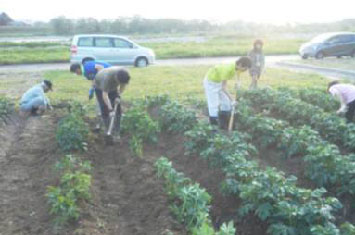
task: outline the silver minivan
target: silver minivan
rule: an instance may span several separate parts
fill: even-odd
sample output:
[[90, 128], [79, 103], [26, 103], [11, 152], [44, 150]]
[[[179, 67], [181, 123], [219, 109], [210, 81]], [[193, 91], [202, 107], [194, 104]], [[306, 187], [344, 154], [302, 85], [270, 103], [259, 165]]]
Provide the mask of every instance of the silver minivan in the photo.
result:
[[104, 61], [111, 64], [120, 65], [133, 65], [137, 67], [146, 67], [147, 65], [154, 64], [155, 60], [155, 54], [153, 50], [148, 48], [143, 47], [133, 42], [127, 38], [119, 36], [113, 35], [103, 35], [88, 34], [84, 35], [76, 35], [73, 37], [70, 50], [71, 54], [70, 59], [70, 63], [77, 63], [75, 62], [83, 63], [89, 60], [95, 60]]

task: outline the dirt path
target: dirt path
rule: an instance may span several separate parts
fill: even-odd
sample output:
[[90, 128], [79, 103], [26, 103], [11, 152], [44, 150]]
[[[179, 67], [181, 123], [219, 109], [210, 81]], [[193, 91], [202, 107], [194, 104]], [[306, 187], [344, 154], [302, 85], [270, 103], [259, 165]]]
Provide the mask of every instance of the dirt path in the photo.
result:
[[104, 143], [99, 143], [91, 152], [88, 157], [93, 161], [94, 173], [94, 190], [98, 205], [97, 212], [100, 218], [104, 223], [106, 234], [118, 235], [159, 235], [168, 234], [169, 230], [175, 235], [186, 234], [183, 228], [172, 216], [169, 207], [168, 199], [161, 183], [157, 178], [153, 165], [158, 156], [145, 156], [141, 159], [131, 156], [127, 141], [124, 141], [121, 146], [105, 146]]
[[53, 182], [53, 178], [52, 167], [57, 157], [55, 154], [57, 148], [55, 141], [53, 119], [48, 117], [42, 118], [34, 117], [25, 122], [21, 121], [18, 117], [14, 116], [7, 126], [2, 128], [0, 139], [1, 150], [0, 155], [0, 235], [31, 234], [53, 234], [51, 231], [52, 228], [45, 196], [46, 187]]

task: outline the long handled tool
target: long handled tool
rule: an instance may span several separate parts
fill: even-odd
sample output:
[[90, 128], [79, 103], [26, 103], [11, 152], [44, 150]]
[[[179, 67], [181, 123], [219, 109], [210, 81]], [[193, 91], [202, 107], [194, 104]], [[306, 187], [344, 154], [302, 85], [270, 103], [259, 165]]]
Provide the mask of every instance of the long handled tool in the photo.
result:
[[116, 118], [119, 104], [120, 104], [120, 99], [118, 98], [116, 98], [113, 112], [114, 112], [114, 116], [110, 117], [110, 121], [109, 126], [107, 133], [107, 137], [108, 136], [110, 137], [112, 134], [112, 130], [113, 130]]
[[[232, 107], [230, 119], [229, 118], [228, 132], [231, 132], [233, 129], [234, 120], [235, 112], [235, 104], [233, 104]], [[239, 77], [238, 75], [236, 86], [236, 92], [234, 102], [237, 100], [237, 93], [240, 88], [241, 84], [241, 82]]]

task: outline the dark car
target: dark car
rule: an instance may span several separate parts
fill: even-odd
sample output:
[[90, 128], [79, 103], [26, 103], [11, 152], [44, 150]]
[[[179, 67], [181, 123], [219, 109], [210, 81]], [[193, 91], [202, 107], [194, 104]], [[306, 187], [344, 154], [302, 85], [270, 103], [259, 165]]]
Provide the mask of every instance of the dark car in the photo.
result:
[[339, 32], [337, 33], [328, 33], [322, 34], [316, 37], [309, 42], [302, 45], [299, 50], [299, 53], [303, 59], [307, 59], [309, 57], [314, 57], [318, 59], [321, 59], [325, 57], [336, 56], [336, 57], [347, 56], [355, 57], [355, 33], [349, 32]]

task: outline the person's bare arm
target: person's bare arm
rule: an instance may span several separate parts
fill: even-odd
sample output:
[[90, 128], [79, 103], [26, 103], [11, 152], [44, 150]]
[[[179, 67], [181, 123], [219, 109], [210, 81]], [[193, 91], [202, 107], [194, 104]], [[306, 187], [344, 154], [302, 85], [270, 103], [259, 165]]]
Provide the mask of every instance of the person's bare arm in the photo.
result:
[[112, 105], [109, 99], [108, 92], [103, 91], [103, 94], [102, 92], [104, 102], [108, 108], [110, 112], [113, 108]]

